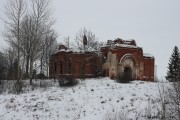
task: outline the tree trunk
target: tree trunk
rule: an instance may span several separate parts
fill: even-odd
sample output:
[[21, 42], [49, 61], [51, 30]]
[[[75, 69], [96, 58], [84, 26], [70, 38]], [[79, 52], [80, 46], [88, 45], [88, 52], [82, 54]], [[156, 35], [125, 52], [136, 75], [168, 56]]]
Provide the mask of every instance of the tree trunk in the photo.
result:
[[30, 59], [30, 85], [32, 85], [32, 81], [33, 73], [33, 61], [34, 60]]
[[23, 73], [24, 75], [23, 70], [24, 72], [25, 59], [25, 53], [24, 55], [22, 65], [21, 71], [22, 70], [20, 73], [20, 79], [21, 81], [24, 77]]
[[[49, 52], [46, 48], [46, 72], [48, 79], [49, 77], [49, 72], [48, 74], [49, 68], [48, 70], [49, 66], [49, 57], [48, 56]], [[47, 51], [48, 51], [48, 52], [47, 53]]]
[[47, 53], [46, 55], [46, 75], [49, 79], [49, 71], [48, 73], [49, 69], [49, 61], [48, 63], [49, 59], [47, 56]]
[[26, 59], [26, 76], [30, 77], [29, 76], [29, 62], [30, 56], [28, 55]]
[[42, 71], [43, 67], [43, 56], [41, 56], [40, 63], [40, 73], [42, 73], [43, 69]]
[[46, 72], [48, 79], [49, 77], [49, 63], [47, 63], [46, 71], [47, 73]]

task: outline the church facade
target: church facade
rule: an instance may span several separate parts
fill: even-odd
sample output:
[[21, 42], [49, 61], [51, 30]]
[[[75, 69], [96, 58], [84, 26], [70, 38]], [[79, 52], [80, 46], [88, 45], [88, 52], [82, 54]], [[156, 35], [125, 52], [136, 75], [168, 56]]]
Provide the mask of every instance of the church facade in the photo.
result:
[[101, 52], [103, 57], [105, 57], [106, 61], [103, 65], [102, 68], [106, 71], [106, 75], [110, 77], [112, 79], [119, 77], [123, 79], [124, 78], [135, 80], [143, 80], [154, 81], [154, 65], [155, 60], [153, 56], [152, 55], [143, 53], [143, 49], [142, 48], [137, 46], [135, 40], [132, 40], [128, 41], [120, 39], [117, 39], [113, 41], [111, 40], [108, 41], [106, 46], [101, 48]]
[[64, 45], [60, 45], [59, 50], [56, 54], [51, 55], [50, 62], [49, 75], [52, 79], [53, 75], [57, 77], [67, 75], [71, 75], [75, 78], [89, 77], [106, 76], [110, 77], [112, 79], [116, 79], [117, 77], [123, 79], [133, 80], [137, 80], [154, 81], [154, 69], [155, 59], [152, 55], [143, 53], [143, 49], [142, 48], [137, 46], [135, 40], [128, 40], [130, 41], [119, 39], [120, 38], [113, 40], [108, 40], [106, 46], [102, 47], [100, 51], [92, 52], [74, 52], [67, 49]]

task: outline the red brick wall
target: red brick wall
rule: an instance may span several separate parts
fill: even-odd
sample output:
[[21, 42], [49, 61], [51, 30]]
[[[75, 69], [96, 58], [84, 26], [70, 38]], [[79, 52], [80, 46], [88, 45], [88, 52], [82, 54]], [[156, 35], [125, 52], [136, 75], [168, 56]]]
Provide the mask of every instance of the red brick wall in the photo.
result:
[[154, 81], [154, 58], [150, 58], [144, 57], [144, 80], [147, 80]]
[[[55, 75], [58, 77], [61, 73], [64, 74], [72, 74], [74, 78], [77, 78], [82, 77], [83, 72], [84, 73], [86, 77], [94, 77], [96, 74], [96, 68], [99, 60], [97, 54], [93, 53], [86, 54], [78, 53], [63, 52], [59, 52], [59, 53], [52, 55], [50, 61], [50, 65], [49, 74], [50, 78], [53, 78], [53, 68], [55, 63], [56, 65], [56, 71]], [[83, 71], [83, 66], [85, 66], [84, 69]], [[61, 70], [62, 68], [62, 72]]]
[[[56, 65], [56, 72], [55, 74], [58, 78], [61, 73], [64, 74], [69, 74], [69, 69], [68, 71], [69, 62], [67, 61], [70, 61], [70, 74], [72, 74], [74, 78], [78, 78], [82, 77], [82, 67], [85, 60], [85, 66], [84, 73], [86, 77], [95, 77], [97, 73], [96, 68], [101, 68], [107, 58], [107, 55], [110, 50], [112, 53], [117, 55], [117, 59], [119, 63], [120, 61], [120, 59], [126, 54], [131, 54], [133, 57], [135, 61], [137, 67], [139, 71], [136, 79], [154, 81], [154, 58], [150, 58], [146, 57], [143, 56], [143, 52], [142, 48], [137, 47], [137, 48], [117, 47], [113, 49], [111, 49], [108, 47], [104, 47], [101, 49], [102, 55], [101, 57], [98, 57], [97, 53], [89, 53], [85, 54], [81, 53], [65, 52], [59, 52], [51, 56], [50, 60], [50, 64], [49, 73], [50, 78], [53, 78], [54, 70], [54, 65]], [[108, 74], [109, 71], [107, 71], [103, 74]], [[141, 64], [143, 70], [140, 69]], [[62, 68], [61, 66], [62, 63]], [[103, 60], [104, 58], [104, 62]]]

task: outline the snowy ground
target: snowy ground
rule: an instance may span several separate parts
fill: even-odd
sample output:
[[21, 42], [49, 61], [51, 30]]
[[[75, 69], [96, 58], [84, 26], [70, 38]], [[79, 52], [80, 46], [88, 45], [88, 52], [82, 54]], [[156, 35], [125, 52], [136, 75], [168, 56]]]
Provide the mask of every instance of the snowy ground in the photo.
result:
[[162, 84], [167, 86], [170, 84], [168, 83], [144, 82], [140, 81], [134, 81], [127, 84], [123, 84], [117, 83], [112, 80], [108, 78], [103, 78], [99, 79], [88, 79], [84, 81], [73, 87], [59, 87], [57, 83], [52, 86], [52, 87], [36, 89], [32, 91], [28, 91], [25, 93], [19, 95], [11, 94], [4, 93], [0, 95], [0, 120], [62, 120], [105, 120], [113, 114], [117, 114], [122, 117], [134, 120], [138, 119], [142, 120], [150, 118], [158, 119], [160, 115], [159, 111], [161, 108], [159, 104], [159, 91], [158, 86]]

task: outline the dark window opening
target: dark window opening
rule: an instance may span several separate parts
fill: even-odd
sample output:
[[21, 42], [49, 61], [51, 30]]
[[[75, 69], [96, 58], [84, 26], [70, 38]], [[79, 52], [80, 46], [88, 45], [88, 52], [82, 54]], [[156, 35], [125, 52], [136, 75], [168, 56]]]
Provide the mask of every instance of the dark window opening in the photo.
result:
[[71, 74], [72, 69], [71, 60], [69, 58], [66, 63], [66, 74]]
[[54, 68], [53, 73], [56, 74], [56, 63], [54, 63]]
[[61, 60], [60, 65], [60, 73], [62, 76], [63, 72], [63, 65]]
[[71, 74], [71, 62], [69, 61], [68, 67], [69, 65], [68, 74]]

